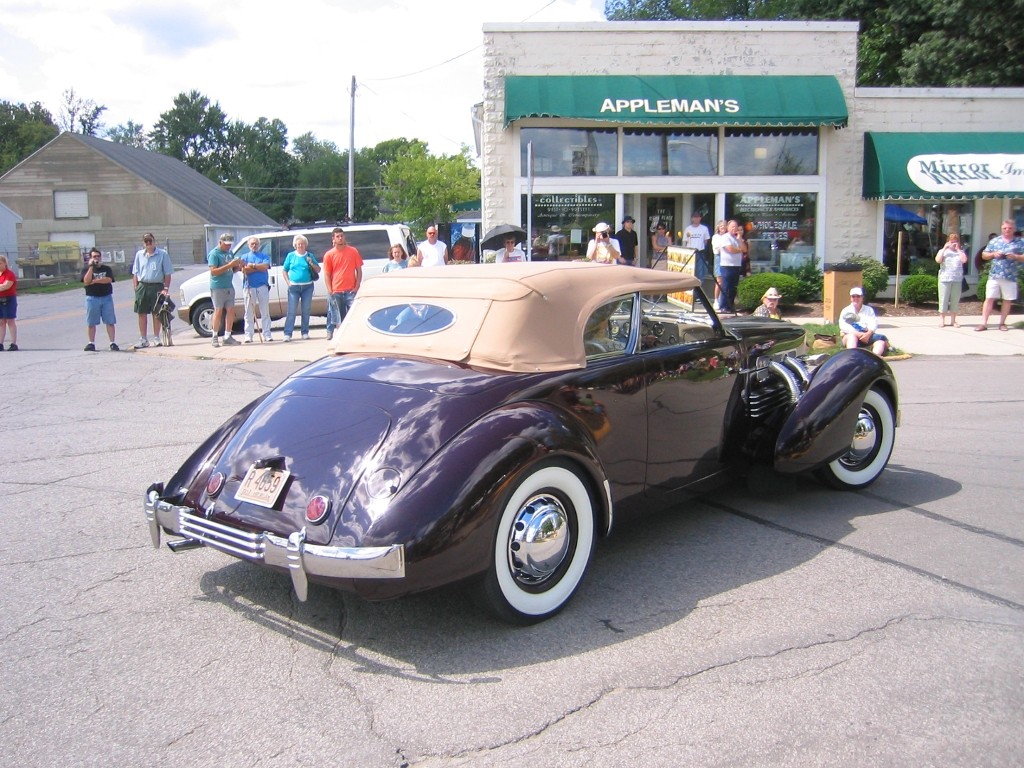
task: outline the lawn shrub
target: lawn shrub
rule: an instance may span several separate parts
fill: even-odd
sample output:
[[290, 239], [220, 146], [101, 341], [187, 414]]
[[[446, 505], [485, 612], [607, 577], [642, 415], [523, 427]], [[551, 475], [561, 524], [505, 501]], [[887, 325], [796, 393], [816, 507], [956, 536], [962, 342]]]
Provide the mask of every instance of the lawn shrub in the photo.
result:
[[741, 280], [737, 291], [736, 304], [738, 309], [750, 311], [760, 305], [762, 296], [773, 285], [783, 296], [780, 304], [784, 306], [791, 305], [800, 300], [800, 281], [793, 276], [781, 273], [764, 272], [752, 275]]

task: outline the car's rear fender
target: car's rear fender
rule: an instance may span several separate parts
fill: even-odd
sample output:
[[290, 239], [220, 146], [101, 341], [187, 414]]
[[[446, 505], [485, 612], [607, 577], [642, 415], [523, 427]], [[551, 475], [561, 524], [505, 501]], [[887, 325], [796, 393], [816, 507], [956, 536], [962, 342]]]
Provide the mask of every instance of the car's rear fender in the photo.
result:
[[[376, 517], [359, 540], [373, 545], [404, 544], [408, 577], [402, 591], [419, 591], [480, 575], [488, 568], [494, 530], [503, 499], [521, 472], [544, 458], [560, 456], [574, 463], [588, 480], [599, 517], [595, 524], [602, 533], [609, 526], [610, 506], [596, 449], [584, 425], [566, 413], [543, 403], [519, 403], [491, 411], [452, 439], [394, 494], [385, 513]], [[399, 586], [382, 580], [355, 584], [359, 592], [370, 599], [386, 598]], [[359, 486], [350, 506], [351, 510], [371, 509], [380, 503], [369, 496], [372, 477]], [[348, 524], [355, 522], [346, 514]]]
[[205, 491], [207, 481], [212, 470], [225, 447], [252, 412], [266, 397], [266, 394], [254, 400], [236, 413], [213, 432], [182, 464], [162, 488], [157, 489], [161, 499], [170, 500], [177, 504], [198, 506]]
[[774, 465], [777, 472], [788, 474], [803, 472], [822, 466], [848, 451], [861, 405], [868, 390], [875, 386], [889, 398], [895, 412], [898, 408], [896, 383], [890, 368], [882, 359], [864, 349], [841, 351], [820, 366], [784, 423], [776, 441]]

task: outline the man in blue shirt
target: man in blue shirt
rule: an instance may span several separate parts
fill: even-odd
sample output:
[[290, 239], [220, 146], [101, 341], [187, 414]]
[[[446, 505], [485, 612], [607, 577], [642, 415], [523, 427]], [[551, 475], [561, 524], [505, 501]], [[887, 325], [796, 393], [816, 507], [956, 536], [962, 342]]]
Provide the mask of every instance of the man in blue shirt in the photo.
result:
[[988, 320], [997, 299], [1002, 299], [999, 330], [1008, 331], [1007, 321], [1011, 305], [1017, 298], [1017, 279], [1019, 262], [1024, 259], [1024, 240], [1015, 237], [1014, 220], [1008, 219], [1002, 223], [1000, 236], [993, 238], [985, 248], [981, 255], [984, 260], [991, 262], [983, 307], [981, 324], [976, 327], [976, 331], [987, 331]]
[[271, 264], [270, 257], [260, 251], [260, 238], [251, 235], [247, 242], [249, 250], [242, 258], [242, 263], [244, 294], [244, 343], [252, 343], [254, 333], [254, 313], [258, 305], [262, 339], [268, 342], [272, 341], [269, 310], [269, 271]]
[[156, 301], [160, 294], [168, 292], [173, 272], [172, 264], [167, 251], [157, 247], [153, 233], [146, 233], [143, 237], [144, 247], [136, 253], [132, 268], [133, 286], [135, 294], [134, 303], [134, 310], [138, 316], [140, 339], [135, 348], [145, 348], [151, 346], [147, 339], [148, 315], [152, 314], [155, 337], [154, 342], [155, 346], [161, 346], [160, 337], [161, 324], [155, 311]]

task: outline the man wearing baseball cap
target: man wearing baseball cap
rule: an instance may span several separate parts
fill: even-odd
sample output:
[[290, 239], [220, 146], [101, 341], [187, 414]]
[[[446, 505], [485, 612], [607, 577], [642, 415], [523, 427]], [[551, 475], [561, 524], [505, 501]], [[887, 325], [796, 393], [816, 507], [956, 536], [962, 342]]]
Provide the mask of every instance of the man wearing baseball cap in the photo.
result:
[[219, 236], [218, 245], [208, 255], [211, 295], [214, 311], [212, 321], [212, 346], [217, 347], [221, 346], [221, 338], [226, 327], [227, 335], [223, 342], [226, 346], [240, 343], [231, 335], [234, 321], [235, 293], [233, 281], [234, 273], [242, 268], [242, 259], [231, 256], [230, 252], [235, 237], [230, 233], [225, 233]]
[[634, 266], [638, 255], [638, 236], [634, 229], [635, 219], [631, 216], [627, 215], [623, 220], [623, 226], [619, 231], [615, 233], [615, 239], [618, 240], [621, 249], [622, 259], [622, 263], [629, 266]]
[[870, 347], [873, 352], [880, 357], [885, 355], [888, 345], [888, 340], [885, 335], [877, 333], [878, 323], [874, 310], [869, 306], [865, 305], [863, 290], [860, 286], [854, 286], [850, 291], [851, 304], [840, 313], [839, 327], [843, 346], [849, 349], [860, 347]]

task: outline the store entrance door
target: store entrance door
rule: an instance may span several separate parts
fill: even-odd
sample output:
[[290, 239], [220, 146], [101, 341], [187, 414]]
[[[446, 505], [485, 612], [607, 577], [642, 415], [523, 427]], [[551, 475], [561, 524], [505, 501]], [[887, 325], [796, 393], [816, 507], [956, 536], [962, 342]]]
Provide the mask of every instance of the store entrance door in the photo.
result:
[[680, 196], [646, 196], [645, 207], [646, 212], [640, 251], [643, 255], [643, 263], [649, 267], [665, 269], [667, 263], [663, 248], [670, 244], [677, 244], [680, 239], [676, 229], [679, 229], [677, 212]]
[[[714, 234], [715, 218], [715, 195], [710, 193], [706, 194], [679, 194], [672, 195], [647, 195], [642, 199], [646, 217], [640, 233], [641, 245], [640, 249], [644, 266], [655, 266], [657, 255], [652, 237], [657, 235], [659, 223], [665, 225], [665, 235], [671, 238], [671, 244], [682, 245], [684, 229], [691, 223], [691, 213], [700, 212], [703, 224]], [[705, 250], [706, 254], [707, 274], [711, 272], [712, 257], [709, 243]], [[664, 259], [661, 260], [659, 267], [664, 269]]]

